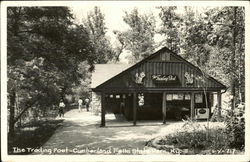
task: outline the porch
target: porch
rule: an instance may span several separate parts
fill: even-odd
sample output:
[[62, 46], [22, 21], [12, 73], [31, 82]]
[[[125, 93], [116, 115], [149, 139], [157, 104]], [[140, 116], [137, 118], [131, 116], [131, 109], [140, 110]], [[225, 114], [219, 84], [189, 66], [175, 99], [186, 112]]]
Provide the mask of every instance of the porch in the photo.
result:
[[[211, 117], [211, 108], [214, 103], [214, 96], [215, 92], [212, 91], [205, 93], [201, 91], [194, 91], [192, 92], [188, 91], [182, 92], [184, 91], [178, 92], [167, 91], [161, 92], [156, 91], [152, 92], [136, 92], [130, 93], [126, 92], [120, 93], [110, 93], [112, 92], [105, 93], [101, 93], [101, 125], [102, 127], [106, 126], [106, 114], [113, 113], [116, 118], [121, 120], [117, 120], [122, 122], [127, 121], [131, 122], [131, 125], [137, 125], [137, 122], [141, 123], [141, 121], [148, 121], [153, 122], [158, 121], [158, 123], [164, 124], [168, 121], [174, 120], [175, 121], [189, 118], [194, 119], [207, 119]], [[220, 115], [221, 107], [221, 91], [217, 91], [216, 94], [217, 105]], [[206, 115], [208, 117], [202, 117], [202, 114]]]

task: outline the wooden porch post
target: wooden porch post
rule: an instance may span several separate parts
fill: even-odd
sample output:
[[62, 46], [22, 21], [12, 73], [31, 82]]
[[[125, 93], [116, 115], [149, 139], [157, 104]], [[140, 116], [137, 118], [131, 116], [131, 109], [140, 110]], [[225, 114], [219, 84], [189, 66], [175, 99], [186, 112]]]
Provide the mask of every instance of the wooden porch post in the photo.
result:
[[166, 92], [163, 92], [162, 104], [162, 108], [163, 120], [163, 124], [167, 123], [166, 122]]
[[105, 111], [106, 103], [105, 98], [105, 94], [103, 91], [101, 94], [101, 127], [105, 127], [105, 117], [106, 109]]
[[218, 115], [218, 119], [222, 118], [221, 117], [221, 91], [218, 91], [217, 94], [217, 101]]
[[191, 92], [191, 106], [190, 104], [191, 112], [191, 120], [193, 120], [195, 116], [194, 105], [195, 98], [194, 93], [195, 92]]
[[136, 120], [137, 114], [136, 115], [137, 111], [137, 93], [133, 93], [133, 123], [134, 127], [136, 124]]

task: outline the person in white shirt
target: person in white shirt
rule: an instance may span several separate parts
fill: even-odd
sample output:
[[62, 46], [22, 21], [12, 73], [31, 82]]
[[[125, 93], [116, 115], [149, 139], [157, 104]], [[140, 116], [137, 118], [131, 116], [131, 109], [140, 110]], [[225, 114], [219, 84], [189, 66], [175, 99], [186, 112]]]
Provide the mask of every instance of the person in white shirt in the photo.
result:
[[63, 110], [65, 106], [64, 102], [62, 101], [64, 100], [60, 100], [59, 107], [59, 112], [58, 110], [59, 117], [64, 117], [64, 110]]
[[82, 106], [83, 100], [80, 98], [79, 97], [78, 104], [78, 109], [80, 113], [82, 110]]

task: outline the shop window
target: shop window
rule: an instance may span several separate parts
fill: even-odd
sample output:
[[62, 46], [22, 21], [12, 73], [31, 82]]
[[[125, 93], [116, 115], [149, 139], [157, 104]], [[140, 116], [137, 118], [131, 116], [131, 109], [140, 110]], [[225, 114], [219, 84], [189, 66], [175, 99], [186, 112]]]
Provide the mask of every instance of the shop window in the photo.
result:
[[178, 94], [173, 94], [173, 100], [178, 100]]
[[166, 97], [167, 102], [168, 101], [172, 101], [173, 99], [173, 94], [167, 94]]
[[195, 94], [195, 103], [203, 103], [203, 95], [201, 94]]
[[191, 98], [190, 94], [185, 94], [185, 98], [184, 96], [185, 100], [190, 100]]
[[178, 100], [183, 100], [184, 96], [184, 94], [178, 94]]

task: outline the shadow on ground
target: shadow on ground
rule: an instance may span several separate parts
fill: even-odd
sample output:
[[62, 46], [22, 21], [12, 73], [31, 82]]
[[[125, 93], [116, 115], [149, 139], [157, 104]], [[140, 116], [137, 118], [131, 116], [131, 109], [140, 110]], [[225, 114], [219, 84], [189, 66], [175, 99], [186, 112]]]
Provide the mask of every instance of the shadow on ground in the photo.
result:
[[[162, 121], [138, 121], [137, 126], [133, 126], [133, 122], [128, 121], [121, 116], [119, 116], [112, 114], [106, 114], [106, 127], [100, 127], [100, 116], [96, 116], [89, 112], [84, 111], [80, 112], [76, 109], [68, 112], [65, 116], [64, 121], [59, 129], [56, 130], [54, 135], [43, 145], [43, 149], [52, 150], [51, 152], [39, 152], [34, 154], [77, 154], [130, 154], [134, 150], [141, 150], [145, 149], [145, 145], [147, 141], [157, 136], [170, 132], [179, 127], [184, 123], [181, 122], [176, 122], [174, 127], [170, 126], [172, 122], [162, 125]], [[100, 152], [100, 150], [114, 150], [110, 153]], [[129, 150], [126, 152], [120, 152], [116, 150]], [[135, 152], [131, 154], [140, 154], [140, 152]]]
[[60, 127], [62, 125], [63, 119], [56, 119], [58, 120], [52, 119], [42, 119], [42, 120], [31, 122], [26, 125], [24, 125], [16, 130], [15, 135], [11, 137], [11, 136], [8, 135], [8, 154], [13, 155], [23, 155], [33, 153], [28, 149], [31, 148], [38, 148], [45, 144], [54, 133], [56, 129]]

